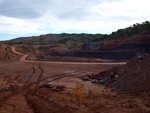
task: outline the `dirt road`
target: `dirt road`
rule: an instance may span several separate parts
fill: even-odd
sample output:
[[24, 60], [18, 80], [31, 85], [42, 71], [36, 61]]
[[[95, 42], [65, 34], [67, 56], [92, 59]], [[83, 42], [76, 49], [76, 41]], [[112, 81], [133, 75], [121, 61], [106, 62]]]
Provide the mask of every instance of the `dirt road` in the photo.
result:
[[71, 64], [69, 65], [76, 64], [89, 65], [93, 65], [97, 64], [104, 65], [123, 65], [127, 63], [128, 62], [112, 62], [114, 63], [110, 62], [105, 63], [97, 62], [98, 63], [92, 62], [89, 63], [85, 62], [87, 63], [83, 62], [64, 62], [50, 61], [36, 61], [26, 60], [26, 59], [28, 56], [28, 54], [23, 54], [15, 50], [16, 49], [12, 46], [11, 45], [12, 51], [13, 52], [16, 54], [21, 55], [23, 56], [20, 58], [20, 61], [26, 62], [37, 63], [45, 63], [58, 64], [69, 64], [67, 65]]

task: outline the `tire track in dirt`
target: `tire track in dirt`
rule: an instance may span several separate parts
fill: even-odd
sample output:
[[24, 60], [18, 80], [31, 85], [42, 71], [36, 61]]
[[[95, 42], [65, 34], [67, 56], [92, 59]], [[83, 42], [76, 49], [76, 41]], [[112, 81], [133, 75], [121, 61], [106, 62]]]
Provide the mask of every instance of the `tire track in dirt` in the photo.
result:
[[51, 82], [61, 79], [61, 78], [70, 77], [83, 74], [88, 72], [95, 71], [95, 69], [91, 69], [93, 70], [87, 71], [77, 72], [73, 73], [70, 75], [58, 76], [58, 77], [51, 80], [48, 82]]
[[32, 69], [33, 71], [25, 83], [25, 84], [29, 84], [30, 81], [34, 74], [35, 72], [36, 74], [35, 64], [33, 64]]
[[[28, 88], [29, 87], [35, 84], [39, 84], [41, 82], [45, 80], [50, 79], [52, 78], [53, 79], [48, 81], [51, 82], [62, 78], [75, 76], [78, 75], [82, 74], [93, 71], [100, 70], [98, 69], [87, 69], [89, 70], [82, 71], [78, 72], [80, 71], [76, 71], [71, 73], [67, 73], [57, 74], [50, 77], [44, 78], [35, 82], [28, 84]], [[101, 71], [102, 71], [102, 70], [101, 69]]]
[[44, 70], [41, 66], [41, 65], [40, 63], [38, 67], [41, 71], [41, 72], [38, 78], [37, 83], [35, 87], [36, 90], [39, 86], [40, 84], [40, 82], [43, 76]]
[[[29, 95], [32, 95], [33, 97], [34, 93], [37, 91], [40, 84], [40, 81], [41, 81], [42, 77], [43, 77], [44, 69], [42, 67], [41, 64], [38, 65], [38, 67], [40, 71], [40, 74], [36, 82], [32, 82], [32, 83], [26, 84], [24, 85], [23, 89], [25, 90], [26, 88], [27, 92], [30, 92]], [[34, 85], [33, 83], [35, 83]], [[30, 88], [31, 87], [31, 89]], [[32, 90], [31, 90], [32, 89]]]

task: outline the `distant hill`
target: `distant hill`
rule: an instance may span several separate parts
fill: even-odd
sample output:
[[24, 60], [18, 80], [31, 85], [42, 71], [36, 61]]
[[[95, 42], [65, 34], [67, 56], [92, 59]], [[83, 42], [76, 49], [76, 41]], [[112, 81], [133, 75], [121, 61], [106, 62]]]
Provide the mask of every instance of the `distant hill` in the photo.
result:
[[122, 39], [133, 36], [139, 34], [143, 33], [142, 32], [150, 30], [150, 23], [149, 21], [145, 21], [145, 22], [139, 24], [139, 23], [134, 24], [124, 29], [120, 29], [115, 32], [113, 32], [109, 35], [103, 34], [84, 34], [86, 33], [78, 34], [69, 34], [65, 33], [59, 34], [49, 34], [37, 36], [27, 37], [22, 37], [8, 41], [3, 42], [1, 43], [14, 44], [18, 44], [35, 45], [62, 45], [75, 46], [82, 43], [89, 42], [99, 42], [105, 40], [109, 40]]
[[91, 42], [95, 39], [99, 39], [104, 35], [100, 34], [83, 34], [85, 33], [81, 34], [69, 34], [63, 33], [61, 34], [49, 34], [37, 36], [27, 37], [23, 37], [15, 39], [8, 41], [3, 42], [3, 43], [12, 44], [18, 44], [33, 45], [68, 45], [68, 46], [70, 45], [75, 46], [81, 43], [87, 42]]

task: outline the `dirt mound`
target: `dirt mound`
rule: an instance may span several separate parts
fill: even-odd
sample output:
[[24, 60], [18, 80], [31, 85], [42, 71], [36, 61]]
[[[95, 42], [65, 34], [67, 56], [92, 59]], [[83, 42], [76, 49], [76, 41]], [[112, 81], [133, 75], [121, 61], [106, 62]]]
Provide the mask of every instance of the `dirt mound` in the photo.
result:
[[138, 92], [149, 92], [150, 90], [150, 74], [149, 70], [150, 66], [150, 58], [144, 59], [145, 60], [140, 60], [136, 58], [128, 62], [128, 64], [121, 69], [118, 70], [118, 73], [119, 75], [121, 71], [122, 73], [122, 74], [118, 79], [114, 85], [115, 88], [123, 91]]
[[113, 87], [116, 91], [117, 90], [125, 92], [149, 92], [150, 90], [150, 70], [149, 72], [150, 66], [150, 57], [146, 58], [144, 57], [138, 56], [138, 58], [135, 58], [130, 61], [125, 65], [111, 69], [107, 71], [102, 72], [97, 75], [93, 76], [93, 79], [97, 79], [102, 81], [102, 80], [104, 81], [103, 84]]

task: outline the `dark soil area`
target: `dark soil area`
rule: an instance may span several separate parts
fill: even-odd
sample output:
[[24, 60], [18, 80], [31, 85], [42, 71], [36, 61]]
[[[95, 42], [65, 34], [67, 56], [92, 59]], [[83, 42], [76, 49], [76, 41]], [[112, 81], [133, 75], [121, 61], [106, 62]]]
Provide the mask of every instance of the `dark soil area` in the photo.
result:
[[142, 92], [149, 92], [150, 90], [150, 70], [150, 59], [148, 55], [148, 58], [141, 59], [139, 58], [135, 58], [130, 61], [125, 65], [113, 68], [107, 71], [102, 72], [96, 75], [92, 76], [93, 78], [91, 79], [100, 79], [104, 80], [104, 84], [112, 87], [116, 90], [124, 92]]
[[93, 58], [105, 59], [116, 60], [128, 60], [132, 58], [136, 55], [136, 52], [134, 51], [102, 51], [88, 52], [84, 51], [86, 52], [79, 51], [81, 52], [73, 51], [75, 52], [69, 52], [65, 53], [65, 56], [78, 57]]

